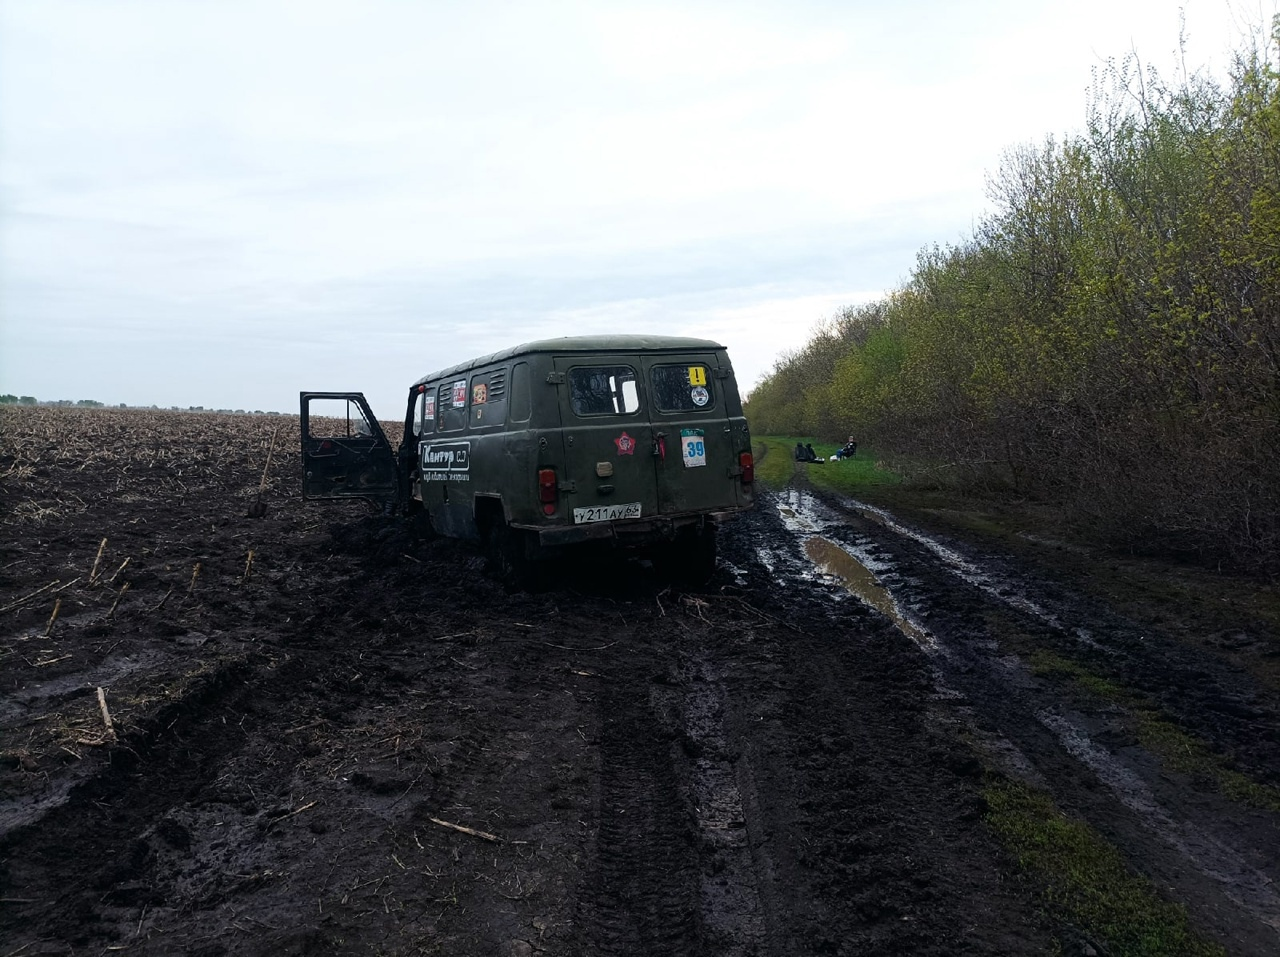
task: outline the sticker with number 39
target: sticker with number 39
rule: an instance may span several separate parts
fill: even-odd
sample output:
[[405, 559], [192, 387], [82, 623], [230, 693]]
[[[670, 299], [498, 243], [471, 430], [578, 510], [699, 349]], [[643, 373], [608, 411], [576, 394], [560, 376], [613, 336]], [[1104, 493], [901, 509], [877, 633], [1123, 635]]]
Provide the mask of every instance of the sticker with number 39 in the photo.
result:
[[681, 429], [682, 460], [685, 467], [697, 467], [706, 465], [706, 452], [704, 431], [700, 429]]

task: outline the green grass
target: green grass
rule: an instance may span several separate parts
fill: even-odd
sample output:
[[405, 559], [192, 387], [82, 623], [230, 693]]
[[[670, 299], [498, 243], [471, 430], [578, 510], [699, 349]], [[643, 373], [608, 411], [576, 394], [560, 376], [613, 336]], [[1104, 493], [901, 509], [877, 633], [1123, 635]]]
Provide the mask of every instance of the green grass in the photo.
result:
[[776, 437], [758, 437], [753, 437], [756, 477], [773, 489], [780, 489], [787, 485], [791, 480], [795, 464], [790, 451], [794, 444], [784, 448], [784, 440]]
[[[754, 440], [757, 447], [764, 446], [765, 453], [757, 464], [757, 476], [772, 488], [782, 488], [790, 482], [796, 469], [803, 470], [812, 485], [846, 494], [855, 495], [868, 489], [899, 485], [901, 477], [876, 460], [875, 450], [860, 446], [854, 458], [832, 462], [831, 457], [841, 446], [837, 444], [814, 441], [811, 437], [789, 436], [756, 436]], [[816, 454], [829, 460], [823, 464], [795, 463], [792, 453], [797, 442], [804, 444], [812, 442]]]
[[1158, 707], [1143, 696], [1097, 675], [1078, 663], [1040, 648], [1026, 657], [1033, 674], [1068, 681], [1076, 687], [1095, 697], [1123, 708], [1133, 719], [1133, 731], [1143, 747], [1160, 758], [1166, 768], [1194, 776], [1232, 800], [1256, 808], [1280, 812], [1280, 789], [1260, 783], [1229, 767], [1223, 758], [1213, 753], [1203, 741], [1183, 731], [1162, 714]]
[[1064, 815], [1045, 794], [1021, 784], [1001, 779], [988, 784], [983, 792], [988, 805], [986, 821], [1023, 867], [1044, 883], [1047, 903], [1067, 921], [1103, 943], [1115, 957], [1207, 957], [1226, 954], [1221, 947], [1198, 936], [1189, 925], [1185, 908], [1160, 898], [1149, 881], [1130, 872], [1118, 851], [1086, 824]]

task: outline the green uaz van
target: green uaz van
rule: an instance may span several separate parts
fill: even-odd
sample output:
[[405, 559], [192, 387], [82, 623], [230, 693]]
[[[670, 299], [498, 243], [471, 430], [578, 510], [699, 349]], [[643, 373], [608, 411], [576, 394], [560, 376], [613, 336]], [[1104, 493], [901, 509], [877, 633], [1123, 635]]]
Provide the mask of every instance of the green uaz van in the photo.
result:
[[565, 547], [595, 544], [644, 550], [656, 564], [681, 580], [705, 580], [715, 568], [715, 526], [753, 504], [754, 471], [750, 437], [726, 348], [702, 339], [628, 335], [565, 337], [531, 342], [430, 374], [411, 386], [400, 449], [394, 452], [362, 393], [304, 392], [300, 394], [304, 499], [362, 498], [426, 519], [435, 533], [485, 542], [488, 559], [500, 577], [518, 577], [528, 561], [550, 557]]

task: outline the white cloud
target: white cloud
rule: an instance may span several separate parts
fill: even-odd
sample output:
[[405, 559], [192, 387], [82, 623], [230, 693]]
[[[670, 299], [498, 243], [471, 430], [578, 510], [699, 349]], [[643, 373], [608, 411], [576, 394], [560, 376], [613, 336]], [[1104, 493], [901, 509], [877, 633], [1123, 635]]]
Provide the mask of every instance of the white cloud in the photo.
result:
[[[327, 386], [324, 375], [393, 393], [425, 371], [517, 340], [576, 331], [589, 321], [725, 339], [738, 357], [744, 388], [839, 306], [900, 282], [923, 244], [958, 240], [985, 209], [984, 180], [1010, 145], [1081, 127], [1091, 67], [1134, 46], [1164, 69], [1178, 34], [1176, 7], [1160, 0], [922, 2], [673, 4], [324, 2], [0, 1], [0, 389], [38, 395], [287, 409], [297, 388]], [[1222, 64], [1242, 22], [1265, 23], [1270, 8], [1240, 15], [1223, 0], [1186, 0], [1191, 62]], [[68, 356], [64, 343], [91, 341], [93, 358]]]

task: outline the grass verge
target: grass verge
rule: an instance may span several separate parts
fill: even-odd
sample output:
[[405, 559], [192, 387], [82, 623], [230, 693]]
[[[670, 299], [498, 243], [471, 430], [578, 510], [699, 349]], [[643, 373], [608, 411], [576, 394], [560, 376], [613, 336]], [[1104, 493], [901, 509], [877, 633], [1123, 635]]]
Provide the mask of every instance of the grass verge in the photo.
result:
[[[820, 442], [804, 436], [756, 436], [755, 445], [765, 447], [757, 467], [757, 475], [772, 488], [782, 488], [790, 482], [796, 469], [804, 470], [811, 485], [854, 496], [870, 489], [897, 486], [901, 481], [900, 476], [884, 467], [877, 459], [873, 449], [861, 447], [853, 458], [835, 461], [830, 459], [840, 445]], [[828, 461], [821, 464], [795, 462], [793, 453], [796, 443], [812, 443], [815, 453]]]
[[1280, 789], [1260, 783], [1226, 765], [1224, 759], [1210, 750], [1203, 741], [1185, 732], [1165, 717], [1158, 708], [1143, 696], [1096, 674], [1078, 663], [1046, 650], [1038, 649], [1028, 654], [1027, 663], [1036, 676], [1068, 681], [1076, 688], [1094, 697], [1119, 706], [1131, 717], [1133, 732], [1142, 746], [1159, 757], [1167, 769], [1194, 776], [1232, 800], [1252, 807], [1280, 813]]
[[[1144, 555], [1106, 545], [1088, 531], [1064, 524], [1060, 509], [1051, 501], [1033, 501], [954, 484], [945, 486], [918, 479], [925, 472], [917, 462], [904, 472], [895, 458], [886, 464], [873, 448], [860, 448], [855, 459], [819, 465], [794, 463], [792, 452], [797, 441], [808, 442], [808, 436], [755, 436], [756, 450], [765, 452], [756, 472], [768, 486], [779, 489], [798, 480], [892, 510], [897, 517], [935, 532], [960, 536], [1020, 556], [1135, 620], [1145, 621], [1179, 642], [1226, 660], [1248, 672], [1264, 686], [1280, 692], [1280, 581], [1194, 561], [1190, 556]], [[814, 441], [815, 451], [828, 456], [838, 446]]]
[[1047, 903], [1067, 921], [1104, 944], [1115, 957], [1208, 957], [1227, 953], [1218, 945], [1203, 939], [1190, 928], [1185, 907], [1161, 899], [1147, 880], [1128, 871], [1119, 852], [1088, 826], [1063, 814], [1047, 796], [1022, 784], [1001, 779], [988, 783], [983, 792], [988, 805], [987, 822], [1024, 868], [1045, 884]]

